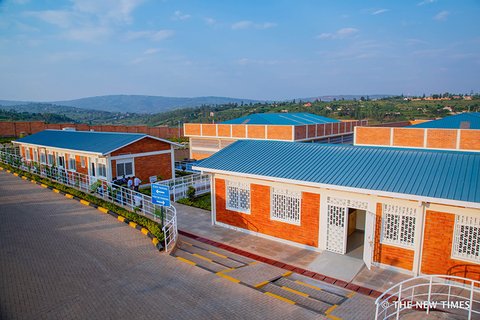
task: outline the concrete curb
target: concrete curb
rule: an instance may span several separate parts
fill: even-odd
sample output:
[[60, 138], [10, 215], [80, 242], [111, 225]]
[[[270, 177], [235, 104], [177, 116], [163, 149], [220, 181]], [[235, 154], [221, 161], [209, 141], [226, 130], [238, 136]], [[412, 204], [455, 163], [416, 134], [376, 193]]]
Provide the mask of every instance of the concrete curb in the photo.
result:
[[[124, 223], [133, 228], [139, 231], [144, 235], [149, 238], [158, 251], [164, 251], [164, 248], [159, 239], [153, 235], [149, 230], [126, 218], [112, 211], [97, 205], [85, 200], [64, 192], [55, 188], [51, 187], [28, 178], [27, 177], [17, 173], [13, 173], [14, 176], [16, 176], [24, 180], [29, 181], [44, 188], [48, 189], [54, 192], [62, 195], [70, 199], [75, 200], [79, 202], [83, 205], [95, 208], [101, 212], [110, 215], [119, 221]], [[0, 171], [5, 171], [9, 173], [12, 173], [10, 170], [6, 170], [0, 166]]]
[[360, 286], [337, 279], [333, 278], [311, 271], [291, 265], [286, 263], [271, 259], [255, 254], [218, 242], [181, 230], [178, 230], [179, 234], [193, 239], [240, 255], [281, 268], [286, 270], [322, 281], [343, 288], [345, 288], [358, 293], [375, 298], [379, 297], [382, 293], [382, 292], [365, 287]]

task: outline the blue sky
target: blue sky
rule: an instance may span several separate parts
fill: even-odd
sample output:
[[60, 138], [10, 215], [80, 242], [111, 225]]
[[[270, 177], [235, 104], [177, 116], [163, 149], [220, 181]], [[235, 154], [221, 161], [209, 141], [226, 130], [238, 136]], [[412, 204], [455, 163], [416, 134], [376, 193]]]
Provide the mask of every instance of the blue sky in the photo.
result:
[[363, 1], [279, 0], [246, 1], [152, 0], [42, 0], [0, 0], [0, 99], [38, 100], [42, 101], [68, 99], [107, 94], [137, 94], [190, 97], [212, 95], [259, 99], [284, 99], [341, 94], [427, 94], [447, 91], [465, 93], [480, 90], [480, 2], [472, 0]]

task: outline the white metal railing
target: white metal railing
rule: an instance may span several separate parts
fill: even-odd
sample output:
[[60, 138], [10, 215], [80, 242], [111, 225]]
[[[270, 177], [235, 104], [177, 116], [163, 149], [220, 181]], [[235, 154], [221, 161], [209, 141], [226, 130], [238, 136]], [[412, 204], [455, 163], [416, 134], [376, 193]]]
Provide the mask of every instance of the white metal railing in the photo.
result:
[[191, 186], [195, 188], [195, 194], [198, 195], [204, 194], [210, 192], [211, 188], [210, 183], [210, 175], [206, 174], [194, 174], [190, 175], [173, 179], [160, 181], [156, 183], [169, 186], [171, 195], [173, 196], [173, 202], [183, 198], [186, 198], [188, 189]]
[[199, 173], [199, 171], [192, 168], [196, 163], [195, 161], [176, 161], [175, 164], [175, 169], [192, 173]]
[[432, 309], [450, 312], [461, 315], [470, 320], [473, 316], [477, 317], [480, 316], [480, 281], [455, 276], [443, 275], [429, 275], [427, 276], [420, 276], [405, 280], [397, 284], [386, 291], [376, 299], [376, 312], [375, 319], [399, 319], [402, 313], [414, 309], [424, 310], [428, 314]]
[[18, 155], [18, 151], [10, 149], [3, 149], [0, 153], [0, 161], [11, 166], [37, 175], [67, 186], [72, 187], [80, 191], [90, 194], [141, 215], [151, 218], [155, 221], [160, 222], [165, 236], [165, 250], [172, 246], [177, 237], [176, 212], [176, 208], [172, 206], [164, 207], [153, 204], [151, 196], [149, 196], [123, 186], [109, 182], [104, 179], [68, 170], [62, 168], [24, 159]]

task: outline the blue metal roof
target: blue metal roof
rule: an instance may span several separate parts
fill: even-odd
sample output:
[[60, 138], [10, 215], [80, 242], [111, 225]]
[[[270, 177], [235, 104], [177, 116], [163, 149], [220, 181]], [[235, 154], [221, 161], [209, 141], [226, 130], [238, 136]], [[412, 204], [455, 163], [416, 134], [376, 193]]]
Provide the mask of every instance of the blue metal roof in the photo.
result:
[[230, 172], [235, 175], [248, 174], [258, 176], [269, 177], [316, 183], [324, 185], [354, 188], [442, 199], [480, 203], [480, 152], [465, 152], [379, 147], [369, 147], [340, 145], [253, 140], [240, 140], [199, 162], [194, 168], [207, 172], [214, 170]]
[[480, 112], [471, 112], [467, 113], [462, 113], [457, 115], [446, 117], [442, 119], [430, 121], [410, 126], [414, 128], [433, 128], [456, 129], [480, 129]]
[[148, 136], [147, 134], [127, 133], [105, 132], [77, 131], [56, 130], [46, 130], [15, 140], [20, 143], [25, 143], [49, 147], [82, 151], [86, 152], [99, 153], [104, 155], [135, 141]]
[[259, 113], [257, 114], [253, 114], [223, 122], [223, 124], [239, 124], [262, 125], [302, 125], [313, 124], [336, 123], [341, 121], [313, 114], [307, 113]]

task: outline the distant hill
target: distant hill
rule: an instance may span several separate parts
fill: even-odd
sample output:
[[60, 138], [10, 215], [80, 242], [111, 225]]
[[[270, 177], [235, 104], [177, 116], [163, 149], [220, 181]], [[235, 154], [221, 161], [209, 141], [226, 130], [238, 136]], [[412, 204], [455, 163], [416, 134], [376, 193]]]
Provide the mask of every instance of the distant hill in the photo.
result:
[[394, 95], [384, 94], [376, 94], [372, 95], [333, 95], [327, 96], [327, 95], [315, 97], [301, 98], [297, 100], [313, 102], [317, 100], [330, 102], [328, 101], [343, 100], [360, 100], [362, 97], [367, 98], [371, 100], [380, 99], [391, 97]]
[[[218, 105], [232, 103], [245, 104], [259, 102], [258, 100], [211, 96], [186, 98], [176, 97], [151, 96], [141, 95], [108, 95], [104, 96], [88, 97], [79, 99], [62, 101], [36, 102], [34, 103], [40, 103], [67, 106], [85, 109], [113, 112], [150, 113], [157, 113], [179, 108], [194, 107], [204, 105]], [[9, 106], [24, 105], [35, 101], [20, 101], [0, 100], [0, 106]]]

